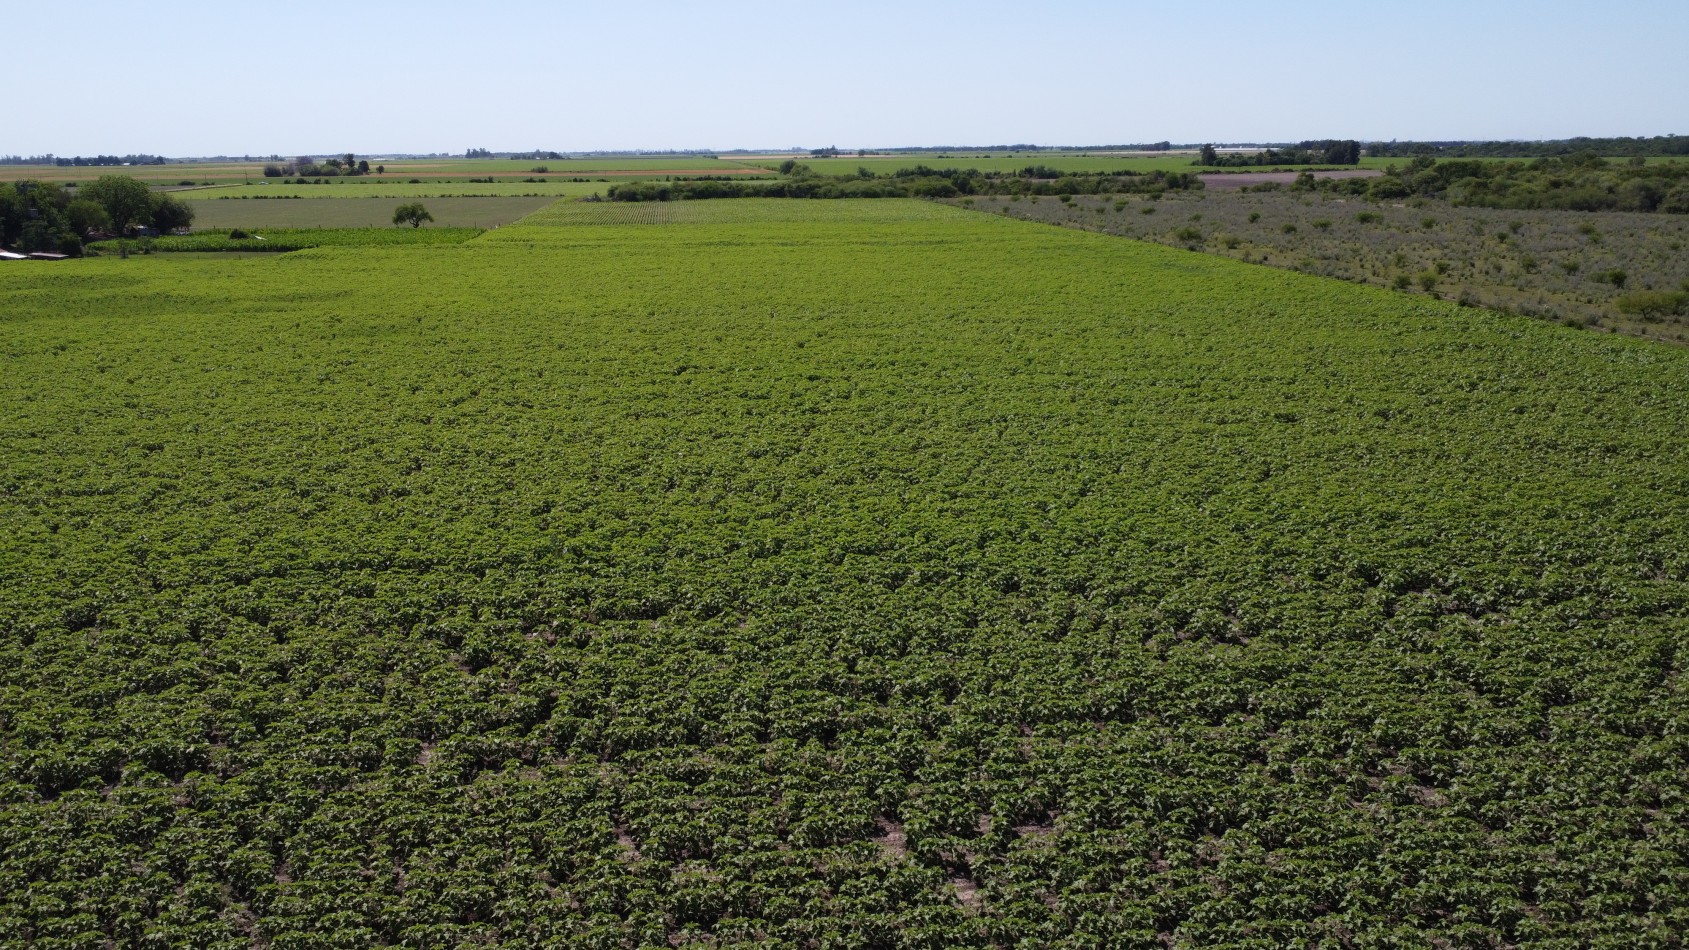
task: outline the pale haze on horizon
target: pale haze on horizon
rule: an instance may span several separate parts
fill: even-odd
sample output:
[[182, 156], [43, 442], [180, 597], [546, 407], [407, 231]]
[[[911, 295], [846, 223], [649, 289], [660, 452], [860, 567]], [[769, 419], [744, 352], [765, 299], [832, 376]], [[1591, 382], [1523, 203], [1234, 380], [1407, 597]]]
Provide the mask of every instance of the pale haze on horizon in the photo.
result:
[[73, 10], [29, 3], [5, 13], [9, 34], [33, 40], [12, 45], [14, 92], [0, 107], [0, 154], [377, 154], [539, 149], [566, 151], [1033, 144], [1092, 145], [1157, 141], [1291, 141], [1308, 138], [1483, 140], [1689, 133], [1689, 4], [1664, 0], [1548, 0], [1538, 4], [1437, 0], [1412, 5], [1078, 2], [1050, 6], [991, 2], [750, 7], [653, 2], [634, 5], [516, 2], [486, 7], [426, 0], [404, 4], [370, 2], [317, 11], [283, 5], [230, 5], [191, 0], [160, 6], [94, 0]]

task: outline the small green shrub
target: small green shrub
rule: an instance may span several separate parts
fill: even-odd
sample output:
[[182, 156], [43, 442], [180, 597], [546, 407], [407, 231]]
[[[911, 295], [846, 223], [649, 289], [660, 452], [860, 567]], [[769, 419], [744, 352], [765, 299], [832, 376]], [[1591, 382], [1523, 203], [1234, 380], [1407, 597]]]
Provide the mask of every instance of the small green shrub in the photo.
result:
[[1615, 300], [1615, 306], [1620, 312], [1647, 317], [1682, 314], [1689, 310], [1689, 290], [1684, 291], [1635, 291], [1621, 296]]

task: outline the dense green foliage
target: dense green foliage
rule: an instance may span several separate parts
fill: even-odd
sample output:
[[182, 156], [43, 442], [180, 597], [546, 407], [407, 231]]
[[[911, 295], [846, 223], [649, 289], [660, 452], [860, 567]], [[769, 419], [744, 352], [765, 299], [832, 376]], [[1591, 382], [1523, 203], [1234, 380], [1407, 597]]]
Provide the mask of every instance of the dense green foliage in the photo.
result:
[[38, 181], [0, 182], [0, 247], [15, 246], [26, 252], [43, 251], [77, 256], [82, 253], [84, 239], [110, 230], [120, 232], [136, 226], [168, 231], [188, 227], [194, 219], [194, 209], [166, 194], [156, 193], [143, 183], [124, 176], [104, 176], [73, 191], [56, 184]]
[[1582, 153], [1562, 158], [1544, 158], [1529, 162], [1504, 162], [1473, 160], [1439, 160], [1422, 156], [1389, 170], [1380, 178], [1320, 182], [1321, 188], [1383, 200], [1396, 200], [1416, 195], [1444, 199], [1459, 205], [1509, 209], [1541, 209], [1689, 213], [1689, 162], [1645, 163], [1640, 159], [1618, 162], [1605, 160], [1592, 153]]
[[78, 226], [102, 226], [110, 224], [104, 209], [96, 203], [74, 200], [66, 190], [55, 184], [32, 181], [14, 183], [0, 182], [0, 247], [15, 247], [26, 253], [43, 252], [77, 255], [81, 253], [82, 243]]
[[676, 944], [853, 947], [1678, 946], [1689, 924], [1688, 512], [1680, 435], [1689, 420], [1689, 353], [1171, 249], [906, 201], [572, 204], [455, 247], [323, 248], [265, 259], [153, 257], [0, 270], [0, 941], [20, 945], [661, 947]]
[[1361, 146], [1356, 140], [1328, 140], [1315, 142], [1305, 142], [1298, 146], [1281, 149], [1268, 148], [1257, 151], [1234, 152], [1221, 154], [1211, 145], [1203, 145], [1195, 165], [1215, 167], [1248, 167], [1299, 165], [1359, 165], [1361, 158]]
[[415, 229], [388, 228], [324, 228], [266, 229], [244, 237], [232, 236], [231, 232], [204, 232], [180, 236], [164, 236], [140, 242], [132, 240], [114, 240], [95, 242], [89, 248], [102, 252], [114, 252], [125, 246], [159, 252], [287, 252], [319, 247], [363, 247], [461, 244], [483, 234], [483, 229], [454, 227]]
[[1614, 137], [1604, 138], [1576, 137], [1564, 140], [1471, 142], [1467, 141], [1433, 142], [1409, 141], [1373, 142], [1366, 145], [1367, 155], [1386, 157], [1412, 157], [1422, 155], [1453, 157], [1500, 157], [1509, 158], [1560, 157], [1589, 152], [1607, 156], [1689, 156], [1689, 136], [1669, 135], [1648, 137]]
[[1031, 166], [1009, 173], [917, 165], [878, 176], [865, 168], [849, 176], [825, 176], [793, 161], [782, 167], [782, 174], [792, 176], [775, 181], [733, 180], [644, 181], [611, 186], [606, 193], [611, 201], [660, 201], [734, 198], [947, 198], [965, 195], [1027, 194], [1046, 195], [1103, 194], [1158, 194], [1171, 190], [1201, 189], [1202, 181], [1192, 174], [1158, 171], [1139, 173], [1127, 171], [1069, 174], [1042, 166]]

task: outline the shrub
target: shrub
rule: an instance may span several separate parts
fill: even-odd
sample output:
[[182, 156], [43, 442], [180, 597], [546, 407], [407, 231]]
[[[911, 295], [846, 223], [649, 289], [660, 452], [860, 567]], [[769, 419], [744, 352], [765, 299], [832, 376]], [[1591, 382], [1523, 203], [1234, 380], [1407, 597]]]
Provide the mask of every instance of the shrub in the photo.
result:
[[1627, 273], [1621, 269], [1615, 268], [1598, 272], [1592, 275], [1592, 279], [1598, 282], [1609, 284], [1616, 288], [1623, 288], [1628, 278]]
[[1327, 230], [1332, 226], [1332, 222], [1327, 219], [1319, 219], [1312, 222], [1312, 226], [1316, 229], [1321, 230]]
[[1689, 310], [1689, 291], [1636, 291], [1620, 296], [1615, 302], [1615, 306], [1620, 312], [1648, 317], [1682, 314]]
[[1437, 222], [1436, 218], [1427, 216], [1421, 219], [1420, 224], [1421, 228], [1429, 230], [1435, 226]]
[[1287, 223], [1282, 224], [1281, 229], [1282, 233], [1291, 234], [1298, 232], [1298, 227], [1293, 223]]
[[1261, 217], [1260, 212], [1251, 212], [1248, 216], [1247, 220], [1251, 223], [1255, 223], [1259, 221]]
[[1202, 241], [1202, 233], [1198, 228], [1189, 226], [1178, 229], [1174, 234], [1175, 238], [1181, 241], [1193, 243]]
[[1364, 224], [1376, 223], [1382, 220], [1382, 215], [1376, 212], [1364, 211], [1356, 215], [1357, 222]]
[[242, 240], [249, 239], [250, 235], [243, 230], [237, 228], [231, 230], [227, 236], [232, 240]]

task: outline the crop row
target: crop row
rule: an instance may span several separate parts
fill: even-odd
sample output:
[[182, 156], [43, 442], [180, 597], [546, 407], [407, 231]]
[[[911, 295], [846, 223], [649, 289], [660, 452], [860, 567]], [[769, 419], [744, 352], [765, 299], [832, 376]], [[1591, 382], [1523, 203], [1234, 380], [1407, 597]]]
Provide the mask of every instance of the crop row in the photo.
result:
[[[260, 259], [152, 256], [0, 269], [0, 943], [43, 947], [143, 944], [637, 946], [1678, 946], [1689, 925], [1689, 637], [1689, 469], [1678, 443], [1689, 419], [1688, 352], [1177, 250], [912, 202], [718, 202], [660, 208], [694, 218], [670, 226], [513, 227], [426, 253], [374, 246]], [[650, 209], [559, 206], [541, 219], [562, 222]]]

